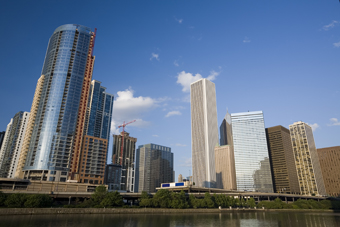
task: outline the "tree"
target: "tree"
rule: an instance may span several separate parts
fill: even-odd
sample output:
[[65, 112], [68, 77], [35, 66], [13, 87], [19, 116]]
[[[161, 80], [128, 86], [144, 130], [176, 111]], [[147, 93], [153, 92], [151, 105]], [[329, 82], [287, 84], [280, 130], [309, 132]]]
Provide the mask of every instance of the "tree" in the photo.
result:
[[12, 195], [8, 196], [5, 202], [5, 205], [10, 208], [23, 208], [25, 203], [27, 199], [27, 195], [23, 194], [10, 194]]
[[161, 189], [154, 195], [153, 200], [153, 204], [155, 207], [168, 208], [170, 207], [171, 201], [171, 196], [169, 191], [165, 189]]
[[151, 199], [146, 191], [143, 191], [141, 195], [141, 197], [139, 201], [139, 206], [142, 207], [151, 207], [153, 205], [152, 202], [152, 197]]
[[44, 194], [37, 194], [35, 195], [31, 195], [27, 196], [27, 199], [24, 205], [27, 208], [38, 208], [49, 207], [51, 206], [53, 202], [52, 198], [48, 195]]
[[123, 199], [119, 192], [117, 191], [113, 192], [110, 192], [106, 194], [104, 199], [101, 201], [100, 205], [104, 207], [111, 207], [122, 206], [124, 204]]
[[188, 202], [186, 200], [186, 196], [184, 191], [183, 190], [179, 193], [171, 193], [172, 200], [171, 203], [171, 207], [174, 208], [179, 209], [183, 209], [188, 207]]
[[6, 198], [7, 200], [7, 195], [0, 191], [0, 207], [3, 207], [5, 204]]
[[215, 207], [215, 204], [212, 198], [212, 197], [209, 192], [206, 192], [204, 198], [205, 206], [209, 208], [211, 208]]
[[92, 194], [91, 199], [92, 200], [94, 204], [92, 205], [99, 205], [106, 196], [107, 192], [107, 190], [105, 186], [103, 185], [99, 185], [101, 186], [96, 187], [95, 192], [96, 193]]
[[256, 204], [255, 200], [252, 196], [249, 200], [248, 198], [248, 202], [247, 202], [249, 207], [253, 208], [257, 205]]

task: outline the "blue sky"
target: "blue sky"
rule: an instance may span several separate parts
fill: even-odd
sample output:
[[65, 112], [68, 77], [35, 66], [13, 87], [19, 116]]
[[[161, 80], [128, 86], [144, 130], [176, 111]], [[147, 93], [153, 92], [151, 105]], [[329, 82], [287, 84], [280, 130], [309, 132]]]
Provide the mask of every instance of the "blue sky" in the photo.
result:
[[[20, 110], [29, 112], [37, 80], [40, 75], [49, 38], [58, 26], [70, 23], [79, 24], [98, 29], [94, 53], [96, 57], [93, 78], [102, 82], [108, 92], [115, 95], [115, 100], [112, 125], [116, 126], [125, 121], [139, 119], [126, 128], [130, 135], [138, 138], [137, 145], [152, 143], [171, 147], [175, 157], [176, 180], [179, 173], [188, 176], [191, 169], [191, 142], [190, 107], [188, 87], [189, 82], [201, 77], [205, 78], [209, 77], [216, 84], [218, 119], [220, 125], [228, 107], [229, 113], [263, 110], [266, 128], [281, 124], [286, 127], [297, 121], [303, 121], [313, 125], [315, 142], [318, 148], [340, 145], [340, 75], [340, 3], [336, 0], [325, 1], [317, 0], [284, 1], [272, 0], [254, 1], [250, 0], [206, 1], [67, 1], [60, 0], [38, 1], [0, 1], [0, 23], [2, 30], [0, 64], [2, 108], [0, 113], [0, 130], [4, 131], [11, 117]], [[118, 132], [113, 126], [112, 132]]]

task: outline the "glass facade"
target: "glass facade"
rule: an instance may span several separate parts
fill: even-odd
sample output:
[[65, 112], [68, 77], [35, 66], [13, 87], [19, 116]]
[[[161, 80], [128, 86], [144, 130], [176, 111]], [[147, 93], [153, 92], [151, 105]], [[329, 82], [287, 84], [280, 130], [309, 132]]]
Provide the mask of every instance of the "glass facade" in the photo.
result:
[[136, 181], [135, 186], [135, 192], [140, 192], [145, 191], [149, 193], [155, 192], [157, 187], [160, 187], [162, 183], [173, 182], [174, 180], [173, 161], [174, 157], [170, 147], [167, 147], [154, 144], [148, 144], [144, 145], [140, 145], [136, 152], [136, 173], [135, 177]]
[[256, 111], [252, 112], [248, 112], [231, 114], [233, 139], [237, 186], [237, 190], [242, 191], [267, 192], [273, 192], [273, 187], [271, 171], [264, 124], [264, 120], [262, 111]]
[[110, 136], [110, 129], [111, 125], [112, 113], [114, 99], [113, 95], [105, 92], [106, 88], [101, 86], [101, 82], [94, 80], [91, 83], [90, 92], [87, 111], [86, 115], [85, 126], [85, 133], [83, 134], [109, 140]]
[[69, 171], [71, 158], [71, 150], [76, 128], [79, 105], [83, 87], [83, 83], [90, 46], [93, 35], [91, 29], [84, 26], [72, 24], [68, 24], [59, 27], [55, 30], [49, 41], [42, 72], [45, 77], [42, 87], [42, 91], [38, 105], [37, 112], [32, 133], [26, 161], [24, 168], [25, 171], [30, 170]]

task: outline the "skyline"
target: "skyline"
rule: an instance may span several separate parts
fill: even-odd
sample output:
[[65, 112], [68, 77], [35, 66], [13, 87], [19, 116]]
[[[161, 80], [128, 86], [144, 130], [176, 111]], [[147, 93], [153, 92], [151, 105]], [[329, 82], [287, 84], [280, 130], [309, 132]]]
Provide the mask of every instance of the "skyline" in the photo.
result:
[[[41, 1], [31, 2], [0, 2], [3, 11], [0, 22], [6, 34], [0, 38], [5, 45], [1, 57], [2, 78], [4, 86], [1, 91], [3, 109], [0, 118], [0, 130], [4, 132], [11, 118], [19, 111], [30, 111], [36, 84], [40, 75], [49, 38], [55, 29], [63, 24], [74, 23], [98, 29], [94, 51], [96, 58], [93, 79], [101, 81], [107, 92], [115, 95], [113, 114], [114, 126], [133, 119], [142, 119], [127, 127], [126, 131], [133, 137], [137, 138], [137, 146], [150, 143], [161, 144], [172, 148], [175, 159], [176, 180], [179, 173], [185, 176], [190, 175], [191, 144], [190, 121], [189, 84], [197, 79], [209, 77], [216, 86], [218, 125], [220, 125], [227, 109], [232, 113], [263, 110], [266, 128], [278, 125], [288, 128], [290, 124], [301, 120], [314, 126], [314, 137], [317, 148], [339, 146], [340, 124], [339, 90], [338, 85], [340, 81], [339, 75], [340, 29], [339, 2], [275, 2], [265, 1], [261, 4], [252, 1], [234, 2], [197, 3], [192, 1], [163, 3], [149, 1], [145, 4], [139, 2], [94, 4], [87, 0], [78, 5], [75, 1], [66, 5]], [[108, 160], [111, 159], [113, 135], [110, 135]]]

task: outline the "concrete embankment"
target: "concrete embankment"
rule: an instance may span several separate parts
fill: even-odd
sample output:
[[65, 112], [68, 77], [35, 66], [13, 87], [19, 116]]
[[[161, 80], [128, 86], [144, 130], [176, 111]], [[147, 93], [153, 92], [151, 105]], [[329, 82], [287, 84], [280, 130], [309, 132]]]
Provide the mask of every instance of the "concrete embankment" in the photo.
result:
[[252, 212], [278, 212], [282, 211], [289, 212], [335, 212], [332, 210], [300, 210], [284, 209], [278, 210], [256, 209], [208, 209], [172, 209], [150, 208], [88, 208], [2, 208], [0, 211], [0, 215], [39, 215], [68, 214], [176, 214], [174, 213], [182, 214], [187, 213], [185, 214], [210, 213], [229, 213]]

